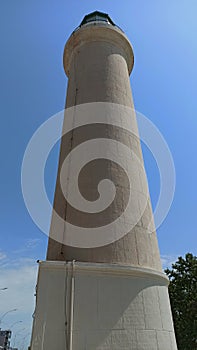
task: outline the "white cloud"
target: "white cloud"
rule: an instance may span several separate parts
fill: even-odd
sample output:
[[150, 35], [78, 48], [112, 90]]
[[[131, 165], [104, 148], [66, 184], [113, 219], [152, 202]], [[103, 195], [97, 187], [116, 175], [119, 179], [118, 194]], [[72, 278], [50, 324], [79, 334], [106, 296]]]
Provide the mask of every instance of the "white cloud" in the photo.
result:
[[18, 249], [13, 251], [14, 254], [20, 254], [24, 253], [28, 254], [29, 252], [30, 251], [36, 248], [40, 244], [42, 240], [37, 238], [29, 238], [25, 240], [24, 243], [23, 247], [22, 247]]
[[0, 251], [0, 260], [2, 260], [6, 258], [7, 257], [5, 253]]
[[180, 255], [161, 255], [161, 260], [163, 269], [167, 268], [171, 268], [173, 263], [175, 263]]
[[41, 241], [41, 239], [34, 238], [31, 238], [27, 239], [26, 243], [26, 247], [29, 249], [31, 249], [37, 247]]
[[[1, 284], [1, 288], [7, 287], [8, 289], [0, 292], [1, 293], [0, 304], [0, 318], [1, 322], [0, 327], [3, 329], [9, 328], [12, 324], [16, 323], [12, 330], [13, 332], [12, 337], [12, 341], [15, 340], [15, 346], [19, 346], [21, 341], [25, 338], [26, 348], [28, 344], [31, 331], [32, 323], [32, 315], [34, 311], [35, 305], [35, 297], [34, 297], [37, 275], [37, 265], [33, 259], [24, 258], [9, 260], [6, 257], [1, 260], [5, 260], [0, 267]], [[18, 309], [15, 311], [7, 312], [14, 309]], [[6, 315], [2, 317], [6, 313]], [[21, 323], [18, 321], [22, 321]]]

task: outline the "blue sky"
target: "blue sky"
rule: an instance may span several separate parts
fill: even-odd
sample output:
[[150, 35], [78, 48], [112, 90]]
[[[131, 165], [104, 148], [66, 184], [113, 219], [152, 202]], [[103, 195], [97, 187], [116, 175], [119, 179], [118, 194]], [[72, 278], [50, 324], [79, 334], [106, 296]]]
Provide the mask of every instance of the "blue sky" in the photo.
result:
[[[197, 84], [197, 23], [196, 19], [197, 7], [197, 0], [168, 0], [164, 1], [152, 0], [114, 1], [92, 0], [54, 1], [22, 0], [14, 1], [8, 0], [1, 4], [0, 18], [1, 62], [1, 169], [1, 231], [0, 262], [1, 274], [0, 287], [9, 287], [8, 291], [2, 291], [0, 301], [0, 315], [17, 307], [17, 311], [8, 313], [2, 320], [1, 327], [9, 327], [13, 322], [23, 320], [13, 328], [16, 345], [21, 349], [28, 342], [34, 299], [33, 295], [36, 277], [36, 259], [45, 259], [47, 237], [35, 226], [24, 205], [20, 184], [21, 166], [24, 152], [29, 140], [38, 127], [51, 116], [64, 108], [67, 79], [62, 68], [62, 56], [65, 42], [71, 33], [79, 24], [85, 14], [97, 10], [109, 13], [111, 17], [125, 32], [133, 45], [135, 57], [135, 65], [131, 77], [131, 83], [136, 109], [150, 119], [159, 129], [165, 138], [173, 155], [176, 171], [176, 188], [174, 200], [166, 220], [157, 231], [160, 249], [164, 265], [168, 264], [178, 256], [190, 252], [196, 255], [196, 227], [195, 223], [197, 190], [196, 186], [197, 172], [196, 158], [197, 140], [196, 134], [197, 128], [197, 100], [196, 96]], [[151, 196], [154, 208], [159, 194], [159, 173], [154, 159], [144, 145], [143, 149]], [[55, 147], [47, 162], [45, 176], [47, 192], [52, 202], [57, 168], [58, 147]]]

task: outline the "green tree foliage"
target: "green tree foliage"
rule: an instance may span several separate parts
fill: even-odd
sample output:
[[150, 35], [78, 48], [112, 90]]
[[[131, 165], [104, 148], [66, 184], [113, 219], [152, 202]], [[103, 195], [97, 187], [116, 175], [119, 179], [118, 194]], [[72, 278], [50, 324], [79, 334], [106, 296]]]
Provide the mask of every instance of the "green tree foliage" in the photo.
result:
[[191, 253], [185, 254], [185, 258], [179, 257], [176, 263], [172, 264], [172, 268], [171, 270], [167, 268], [165, 272], [168, 276], [170, 280], [169, 289], [170, 298], [177, 342], [178, 350], [197, 350], [197, 257], [192, 255]]

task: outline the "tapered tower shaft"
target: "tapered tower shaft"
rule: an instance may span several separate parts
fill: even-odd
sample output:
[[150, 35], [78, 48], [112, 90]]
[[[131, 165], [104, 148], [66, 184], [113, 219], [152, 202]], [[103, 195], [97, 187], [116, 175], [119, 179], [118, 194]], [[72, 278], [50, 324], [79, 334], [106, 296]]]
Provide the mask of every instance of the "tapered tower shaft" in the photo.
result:
[[64, 54], [64, 66], [68, 79], [65, 115], [61, 143], [58, 171], [49, 241], [46, 261], [40, 263], [37, 289], [36, 306], [31, 345], [31, 350], [157, 350], [177, 350], [168, 294], [168, 279], [162, 272], [148, 189], [129, 79], [133, 66], [133, 51], [129, 41], [121, 29], [114, 25], [108, 15], [98, 12], [86, 16], [79, 27], [72, 34], [66, 44]]
[[[58, 173], [54, 204], [54, 209], [65, 221], [69, 221], [71, 224], [89, 228], [108, 224], [120, 216], [125, 209], [130, 195], [136, 197], [135, 207], [130, 214], [131, 220], [140, 210], [139, 220], [133, 229], [128, 232], [123, 238], [105, 246], [89, 249], [69, 247], [62, 242], [50, 239], [47, 256], [47, 260], [63, 260], [68, 261], [73, 260], [95, 262], [124, 263], [161, 269], [160, 260], [155, 232], [147, 228], [152, 218], [152, 211], [149, 197], [147, 193], [147, 185], [138, 133], [134, 134], [126, 131], [117, 126], [104, 123], [91, 124], [90, 120], [90, 125], [76, 128], [62, 138]], [[68, 83], [66, 103], [66, 108], [84, 104], [94, 103], [97, 109], [96, 103], [103, 102], [107, 104], [116, 104], [134, 109], [129, 77], [133, 67], [133, 51], [130, 43], [124, 33], [106, 17], [95, 18], [90, 16], [83, 21], [80, 27], [75, 30], [66, 44], [64, 54], [64, 66], [68, 79]], [[130, 147], [137, 157], [142, 166], [136, 163], [136, 169], [130, 168], [130, 177], [139, 182], [134, 184], [129, 194], [128, 179], [124, 172], [112, 161], [101, 159], [91, 163], [80, 175], [79, 182], [80, 191], [87, 200], [93, 201], [98, 198], [98, 185], [99, 181], [106, 178], [111, 180], [116, 185], [116, 197], [113, 204], [99, 213], [84, 213], [83, 208], [79, 211], [72, 207], [65, 198], [60, 182], [60, 174], [65, 157], [76, 147], [88, 139], [106, 138], [118, 141]], [[52, 218], [52, 230], [56, 232], [56, 222]], [[67, 234], [67, 227], [62, 227], [62, 237]], [[144, 208], [143, 195], [147, 197], [147, 204]], [[113, 113], [116, 118], [114, 110], [110, 111], [113, 125]], [[123, 109], [121, 117], [124, 124], [125, 117]], [[133, 115], [133, 122], [137, 131], [135, 115]], [[74, 123], [74, 113], [71, 117]], [[64, 181], [69, 182], [70, 178]]]

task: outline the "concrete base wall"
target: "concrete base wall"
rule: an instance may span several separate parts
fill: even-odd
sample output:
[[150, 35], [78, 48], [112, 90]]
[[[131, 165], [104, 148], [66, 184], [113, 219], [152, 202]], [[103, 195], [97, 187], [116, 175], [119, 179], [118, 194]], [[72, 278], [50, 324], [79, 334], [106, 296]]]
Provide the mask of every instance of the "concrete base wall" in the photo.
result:
[[177, 350], [172, 320], [167, 287], [168, 281], [165, 275], [153, 270], [128, 266], [103, 264], [51, 262], [40, 262], [38, 279], [36, 308], [32, 335], [31, 350], [106, 350], [130, 349], [135, 350]]

